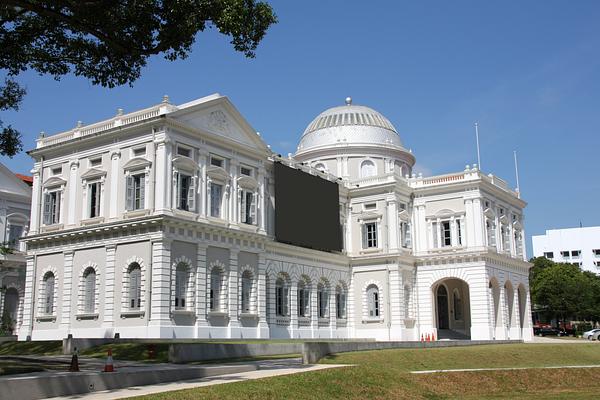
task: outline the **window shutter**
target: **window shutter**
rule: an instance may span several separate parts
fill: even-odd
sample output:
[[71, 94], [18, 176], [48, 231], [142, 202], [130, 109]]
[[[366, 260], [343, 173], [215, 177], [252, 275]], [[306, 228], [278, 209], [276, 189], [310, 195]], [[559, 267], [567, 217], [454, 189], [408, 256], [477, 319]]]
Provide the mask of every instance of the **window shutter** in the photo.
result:
[[405, 246], [410, 248], [411, 247], [412, 247], [411, 228], [410, 224], [409, 223], [405, 223]]
[[369, 317], [374, 317], [375, 311], [374, 297], [374, 293], [372, 289], [370, 289], [367, 294], [368, 300], [368, 307]]
[[246, 194], [248, 192], [244, 191], [241, 191], [241, 195], [240, 214], [240, 218], [242, 223], [246, 223], [247, 219], [246, 208], [246, 199], [247, 201]]
[[182, 176], [178, 173], [180, 172], [176, 172], [175, 175], [175, 203], [174, 208], [181, 208], [181, 200], [182, 180]]
[[361, 228], [362, 232], [362, 245], [363, 249], [366, 249], [367, 247], [367, 228], [366, 224], [362, 224]]
[[58, 191], [57, 190], [54, 206], [55, 212], [55, 216], [53, 221], [50, 222], [54, 223], [59, 223], [60, 221], [61, 198], [61, 196], [62, 192]]
[[141, 174], [143, 175], [140, 175], [140, 209], [144, 209], [146, 208], [145, 203], [145, 174]]
[[496, 244], [496, 228], [494, 223], [490, 223], [490, 237], [491, 241], [490, 245], [495, 246]]
[[53, 313], [54, 303], [54, 277], [50, 277], [46, 279], [46, 289], [45, 287], [46, 294], [46, 308], [45, 312], [48, 314], [52, 314]]
[[126, 176], [126, 211], [130, 211], [134, 209], [134, 184], [133, 177], [131, 176]]
[[85, 284], [84, 311], [88, 313], [94, 313], [95, 303], [95, 273], [90, 271], [85, 278]]
[[283, 315], [287, 316], [289, 315], [288, 304], [288, 297], [289, 289], [286, 287], [284, 287], [283, 292]]
[[44, 224], [48, 225], [51, 224], [51, 196], [49, 193], [45, 193], [44, 196], [44, 213], [43, 220]]
[[438, 247], [438, 241], [439, 235], [438, 226], [437, 222], [433, 222], [435, 223], [432, 223], [433, 243], [433, 247], [436, 248]]
[[257, 194], [253, 192], [250, 196], [251, 203], [250, 208], [250, 223], [252, 224], [256, 224], [256, 212]]
[[189, 178], [189, 184], [187, 196], [188, 196], [188, 210], [191, 211], [195, 211], [195, 197], [196, 177], [194, 176]]

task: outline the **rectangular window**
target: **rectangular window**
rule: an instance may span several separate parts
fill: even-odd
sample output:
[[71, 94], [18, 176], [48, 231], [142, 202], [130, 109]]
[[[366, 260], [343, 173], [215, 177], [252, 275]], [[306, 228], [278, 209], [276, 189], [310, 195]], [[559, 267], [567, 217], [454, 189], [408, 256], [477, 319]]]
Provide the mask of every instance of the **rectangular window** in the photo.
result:
[[376, 209], [376, 203], [370, 203], [368, 204], [364, 204], [364, 209], [367, 210], [372, 210]]
[[560, 252], [562, 257], [565, 258], [569, 258], [570, 254], [570, 252], [568, 251], [562, 251]]
[[135, 157], [141, 157], [146, 155], [146, 146], [142, 147], [135, 148], [132, 150], [134, 158]]
[[52, 175], [58, 175], [62, 174], [62, 166], [57, 167], [53, 168], [52, 169], [51, 171]]
[[13, 249], [15, 249], [15, 250], [19, 248], [19, 239], [22, 237], [23, 233], [23, 226], [17, 225], [10, 225], [10, 228], [8, 234], [8, 246]]
[[210, 194], [210, 216], [220, 218], [221, 216], [222, 188], [223, 190], [223, 186], [215, 183], [211, 183], [210, 188], [211, 189]]
[[143, 209], [145, 208], [145, 174], [138, 174], [134, 175], [127, 176], [126, 191], [126, 209], [129, 211]]
[[363, 224], [363, 248], [378, 248], [377, 241], [377, 222], [371, 222]]
[[544, 257], [549, 259], [553, 259], [554, 257], [553, 252], [544, 252]]
[[411, 233], [410, 224], [406, 222], [402, 222], [401, 225], [401, 243], [403, 248], [409, 248], [412, 246], [411, 239]]
[[600, 249], [594, 249], [593, 252], [596, 257], [600, 257]]
[[101, 192], [100, 182], [95, 182], [88, 185], [88, 190], [89, 202], [88, 200], [89, 208], [89, 213], [88, 211], [89, 218], [94, 218], [100, 216]]
[[442, 244], [443, 247], [451, 246], [451, 236], [450, 221], [442, 221], [441, 224]]
[[177, 176], [177, 208], [183, 210], [190, 211], [194, 211], [195, 195], [195, 189], [193, 183], [193, 178], [189, 175], [178, 173]]
[[91, 159], [90, 158], [89, 164], [90, 162], [90, 167], [100, 167], [102, 164], [102, 159], [100, 156], [99, 158]]
[[580, 256], [581, 251], [579, 250], [575, 250], [571, 251], [571, 256], [575, 258], [579, 258]]
[[54, 191], [45, 193], [44, 198], [44, 225], [50, 225], [59, 223], [60, 219], [60, 214], [61, 192], [59, 191]]
[[178, 145], [177, 148], [177, 153], [178, 155], [186, 157], [191, 158], [191, 149]]
[[241, 194], [241, 205], [240, 203], [241, 221], [242, 223], [251, 224], [255, 224], [256, 222], [255, 213], [256, 215], [256, 206], [254, 200], [254, 193], [249, 191], [244, 190]]
[[240, 173], [243, 175], [248, 176], [252, 176], [252, 170], [250, 168], [242, 167], [240, 169]]
[[210, 165], [218, 167], [224, 168], [224, 161], [222, 158], [218, 158], [213, 156], [211, 156], [210, 161]]

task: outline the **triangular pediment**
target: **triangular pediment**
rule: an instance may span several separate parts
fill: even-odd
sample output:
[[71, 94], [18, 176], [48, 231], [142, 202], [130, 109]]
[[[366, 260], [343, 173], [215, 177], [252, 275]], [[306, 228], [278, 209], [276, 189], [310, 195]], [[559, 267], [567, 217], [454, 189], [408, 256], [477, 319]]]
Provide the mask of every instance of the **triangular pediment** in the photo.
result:
[[179, 110], [169, 114], [169, 117], [175, 120], [176, 122], [192, 129], [201, 131], [210, 135], [214, 135], [218, 139], [219, 137], [230, 140], [259, 151], [269, 151], [267, 146], [254, 129], [225, 96], [216, 95], [185, 104], [179, 106]]
[[43, 186], [46, 187], [50, 187], [66, 185], [67, 181], [66, 180], [62, 178], [57, 176], [54, 176], [49, 178], [45, 181], [44, 182]]
[[106, 171], [95, 168], [91, 168], [81, 175], [81, 178], [86, 180], [98, 178], [105, 176], [107, 172]]
[[15, 195], [31, 197], [31, 188], [20, 179], [11, 171], [6, 167], [2, 164], [0, 164], [0, 192], [10, 193]]
[[131, 159], [122, 167], [126, 170], [143, 169], [151, 165], [150, 161], [142, 157], [135, 157]]

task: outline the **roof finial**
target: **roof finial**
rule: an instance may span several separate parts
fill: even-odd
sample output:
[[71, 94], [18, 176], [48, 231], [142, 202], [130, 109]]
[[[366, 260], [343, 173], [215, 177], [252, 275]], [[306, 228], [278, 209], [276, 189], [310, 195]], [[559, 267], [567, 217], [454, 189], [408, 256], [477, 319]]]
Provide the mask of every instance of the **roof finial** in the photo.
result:
[[346, 97], [345, 102], [345, 104], [349, 106], [350, 105], [352, 104], [352, 98], [350, 97]]
[[170, 103], [170, 100], [168, 95], [164, 95], [162, 101], [162, 103]]

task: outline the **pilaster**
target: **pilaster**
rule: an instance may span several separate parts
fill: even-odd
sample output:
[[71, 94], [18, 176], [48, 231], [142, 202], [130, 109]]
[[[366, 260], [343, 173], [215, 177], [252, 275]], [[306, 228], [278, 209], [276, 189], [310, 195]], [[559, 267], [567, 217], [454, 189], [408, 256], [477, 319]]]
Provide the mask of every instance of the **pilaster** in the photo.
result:
[[[119, 169], [119, 161], [121, 154], [119, 149], [111, 150], [110, 156], [111, 160], [110, 177], [110, 199], [108, 199], [110, 203], [109, 212], [109, 218], [114, 219], [118, 217], [118, 203], [119, 197], [118, 188], [119, 180], [121, 179], [121, 175]], [[124, 200], [124, 194], [123, 197], [123, 202]]]
[[[207, 293], [207, 245], [204, 243], [198, 243], [197, 247], [196, 268], [197, 268], [196, 275], [196, 327], [201, 329], [208, 326], [207, 317], [207, 304], [208, 300]], [[209, 335], [202, 332], [198, 332], [199, 337], [207, 336]]]
[[[62, 304], [60, 308], [61, 312], [60, 323], [61, 330], [68, 332], [70, 329], [71, 316], [75, 314], [77, 309], [77, 304], [73, 306], [72, 302], [73, 284], [74, 279], [73, 268], [74, 251], [64, 251], [64, 259], [62, 287], [63, 287], [62, 294]], [[76, 285], [74, 289], [78, 289]]]
[[151, 270], [152, 284], [150, 319], [149, 326], [164, 326], [170, 324], [171, 284], [171, 267], [170, 263], [171, 241], [166, 239], [162, 239], [152, 242], [152, 266]]
[[105, 276], [104, 317], [103, 325], [107, 327], [112, 327], [114, 323], [115, 307], [115, 278], [116, 272], [115, 267], [116, 249], [116, 245], [106, 245], [106, 272]]
[[[68, 208], [66, 225], [75, 225], [75, 218], [77, 187], [77, 179], [79, 164], [79, 160], [71, 160], [69, 163], [70, 172], [69, 173], [69, 179], [67, 183], [68, 201], [67, 206]], [[86, 203], [81, 204], [84, 209], [86, 204]]]
[[239, 250], [235, 249], [230, 249], [229, 271], [228, 297], [229, 330], [229, 337], [239, 337], [239, 327], [240, 327], [238, 307], [239, 299], [238, 293], [239, 285], [238, 260]]
[[40, 220], [41, 210], [43, 206], [42, 202], [41, 191], [41, 169], [34, 168], [31, 171], [33, 177], [32, 194], [32, 204], [30, 215], [30, 234], [35, 234], [39, 232], [40, 226]]
[[262, 338], [269, 338], [269, 330], [267, 320], [267, 303], [266, 270], [266, 261], [263, 251], [258, 256], [258, 284], [257, 293], [259, 321], [258, 328], [257, 337]]
[[35, 259], [33, 255], [28, 255], [25, 257], [26, 261], [25, 292], [24, 297], [23, 318], [21, 327], [18, 336], [18, 340], [26, 340], [31, 337], [32, 333], [34, 313], [35, 313], [34, 307], [35, 299], [35, 278], [36, 280], [35, 271]]

